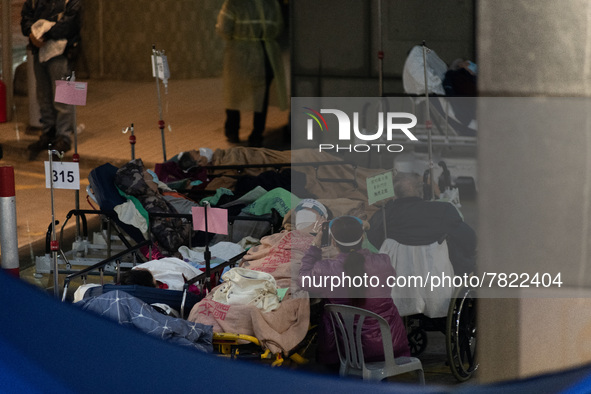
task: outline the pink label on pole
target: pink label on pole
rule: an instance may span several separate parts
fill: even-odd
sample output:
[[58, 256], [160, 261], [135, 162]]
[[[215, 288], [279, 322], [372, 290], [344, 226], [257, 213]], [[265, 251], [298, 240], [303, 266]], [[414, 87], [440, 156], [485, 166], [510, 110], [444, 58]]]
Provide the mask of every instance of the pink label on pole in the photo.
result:
[[56, 81], [55, 101], [71, 105], [86, 105], [87, 87], [87, 82], [73, 82], [61, 80]]
[[[216, 208], [211, 208], [207, 208], [207, 232], [219, 234], [228, 234], [228, 212], [226, 209]], [[206, 231], [205, 226], [205, 207], [192, 207], [193, 229], [196, 231]]]

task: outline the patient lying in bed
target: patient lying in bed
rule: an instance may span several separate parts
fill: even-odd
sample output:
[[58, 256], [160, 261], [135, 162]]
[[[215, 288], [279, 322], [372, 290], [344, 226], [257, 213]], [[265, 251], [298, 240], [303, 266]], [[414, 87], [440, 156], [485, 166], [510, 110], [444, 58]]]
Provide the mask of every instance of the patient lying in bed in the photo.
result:
[[156, 337], [184, 346], [207, 352], [212, 352], [212, 327], [197, 323], [188, 322], [182, 319], [164, 315], [140, 299], [120, 290], [115, 290], [93, 297], [87, 298], [75, 304], [85, 310], [88, 310], [115, 321], [122, 325], [132, 327]]
[[[264, 312], [252, 304], [242, 305], [231, 305], [213, 301], [215, 292], [224, 285], [213, 288], [212, 293], [193, 307], [188, 320], [214, 326], [214, 332], [226, 332], [243, 334], [257, 337], [264, 348], [268, 348], [271, 352], [287, 354], [303, 340], [309, 328], [310, 312], [310, 303], [306, 294], [301, 294], [296, 298], [289, 289], [281, 301], [279, 307], [270, 312]], [[291, 213], [295, 218], [295, 228], [290, 231], [287, 230], [262, 238], [259, 246], [251, 248], [242, 261], [241, 267], [271, 274], [279, 290], [290, 288], [294, 266], [297, 273], [301, 259], [315, 237], [310, 233], [316, 231], [328, 216], [326, 208], [315, 200], [303, 200]], [[286, 216], [286, 224], [290, 218]]]

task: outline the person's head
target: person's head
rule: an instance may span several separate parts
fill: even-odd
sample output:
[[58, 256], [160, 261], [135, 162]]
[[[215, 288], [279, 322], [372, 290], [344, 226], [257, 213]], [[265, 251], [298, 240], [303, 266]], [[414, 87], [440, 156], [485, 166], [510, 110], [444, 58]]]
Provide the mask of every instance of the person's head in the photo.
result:
[[203, 147], [198, 150], [191, 150], [186, 152], [182, 152], [179, 156], [178, 162], [179, 166], [182, 170], [188, 170], [194, 167], [201, 166], [207, 166], [211, 161], [213, 157], [213, 151], [209, 148], [203, 148]]
[[362, 220], [354, 216], [341, 216], [331, 220], [329, 227], [329, 232], [337, 247], [344, 252], [350, 252], [355, 251], [361, 248], [364, 233]]
[[200, 156], [198, 161], [197, 161], [200, 166], [206, 166], [212, 162], [213, 157], [213, 153], [212, 149], [204, 147], [200, 147], [202, 148], [199, 148], [199, 154]]
[[293, 212], [295, 212], [295, 228], [298, 230], [302, 230], [312, 232], [316, 232], [320, 231], [321, 225], [324, 222], [328, 219], [328, 212], [325, 206], [316, 200], [312, 199], [302, 199]]
[[157, 287], [157, 283], [152, 274], [149, 270], [141, 268], [132, 269], [122, 274], [121, 277], [120, 284], [125, 285], [137, 285], [149, 287]]
[[398, 173], [394, 179], [394, 193], [397, 198], [412, 197], [418, 197], [423, 198], [423, 182], [422, 178], [419, 174], [413, 173]]
[[468, 62], [466, 59], [462, 58], [457, 58], [450, 64], [449, 69], [450, 70], [457, 70], [466, 66]]
[[470, 60], [462, 59], [463, 58], [458, 58], [453, 61], [449, 68], [450, 70], [454, 70], [454, 71], [462, 69], [466, 70], [466, 71], [472, 75], [476, 76], [478, 72], [478, 68], [477, 64]]
[[[364, 232], [362, 220], [354, 216], [341, 216], [332, 220], [329, 225], [329, 231], [334, 242], [341, 252], [348, 253], [344, 261], [343, 270], [345, 275], [352, 278], [357, 277], [362, 277], [366, 273], [365, 266], [365, 256], [359, 252], [362, 246]], [[356, 299], [365, 297], [365, 289], [362, 287], [353, 287], [348, 290], [348, 297]]]

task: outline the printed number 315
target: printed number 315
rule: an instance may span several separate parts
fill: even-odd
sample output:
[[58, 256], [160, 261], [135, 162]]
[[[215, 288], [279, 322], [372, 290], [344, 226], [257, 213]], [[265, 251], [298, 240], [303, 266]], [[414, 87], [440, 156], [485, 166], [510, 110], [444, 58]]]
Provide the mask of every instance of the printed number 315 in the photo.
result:
[[59, 171], [53, 170], [53, 182], [59, 182], [57, 181], [72, 183], [74, 182], [74, 172], [70, 170], [71, 171]]

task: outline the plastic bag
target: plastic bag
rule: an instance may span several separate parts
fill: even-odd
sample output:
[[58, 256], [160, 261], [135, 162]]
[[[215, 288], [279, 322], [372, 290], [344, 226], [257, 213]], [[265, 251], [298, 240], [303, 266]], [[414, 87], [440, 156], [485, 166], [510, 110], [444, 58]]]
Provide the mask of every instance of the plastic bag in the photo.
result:
[[212, 299], [217, 302], [228, 305], [253, 305], [265, 312], [269, 312], [278, 308], [280, 301], [277, 292], [276, 282], [273, 276], [267, 273], [239, 267], [231, 269], [222, 276], [223, 284], [212, 294]]

